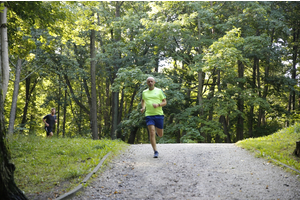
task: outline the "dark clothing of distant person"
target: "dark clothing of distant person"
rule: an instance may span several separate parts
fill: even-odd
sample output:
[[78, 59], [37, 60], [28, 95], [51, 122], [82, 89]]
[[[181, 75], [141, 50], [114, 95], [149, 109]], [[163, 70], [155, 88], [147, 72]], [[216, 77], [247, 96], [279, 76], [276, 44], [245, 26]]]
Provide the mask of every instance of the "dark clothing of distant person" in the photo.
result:
[[52, 130], [54, 126], [56, 119], [56, 115], [53, 115], [53, 116], [50, 114], [46, 115], [43, 119], [45, 119], [47, 124], [49, 124], [49, 126], [45, 126], [45, 129], [47, 133], [47, 135], [48, 137], [50, 133], [54, 131]]

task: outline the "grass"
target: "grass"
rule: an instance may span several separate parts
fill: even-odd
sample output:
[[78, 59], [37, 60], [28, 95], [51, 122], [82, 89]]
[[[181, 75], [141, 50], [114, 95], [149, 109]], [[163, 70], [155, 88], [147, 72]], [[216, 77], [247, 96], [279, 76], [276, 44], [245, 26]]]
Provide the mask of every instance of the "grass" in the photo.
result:
[[255, 152], [258, 150], [261, 153], [257, 153], [258, 157], [272, 158], [292, 167], [300, 171], [300, 159], [293, 154], [296, 147], [296, 141], [300, 141], [300, 124], [294, 124], [296, 125], [281, 130], [271, 135], [263, 137], [255, 138], [251, 138], [247, 139], [237, 142], [237, 146], [239, 146], [248, 150]]
[[46, 193], [50, 191], [55, 187], [60, 186], [67, 182], [67, 186], [64, 186], [66, 192], [75, 188], [85, 177], [89, 173], [95, 168], [100, 161], [108, 152], [112, 151], [112, 157], [128, 146], [124, 142], [117, 140], [97, 140], [77, 138], [48, 138], [37, 136], [31, 136], [17, 135], [9, 139], [10, 148], [12, 156], [12, 162], [16, 165], [16, 170], [14, 175], [15, 181], [19, 188], [27, 194], [31, 194]]

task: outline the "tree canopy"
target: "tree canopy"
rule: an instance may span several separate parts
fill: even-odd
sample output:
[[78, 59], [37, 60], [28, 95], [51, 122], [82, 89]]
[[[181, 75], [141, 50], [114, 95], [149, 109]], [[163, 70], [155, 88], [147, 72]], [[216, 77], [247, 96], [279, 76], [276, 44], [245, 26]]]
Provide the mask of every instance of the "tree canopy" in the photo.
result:
[[[7, 2], [7, 25], [10, 67], [10, 79], [4, 107], [6, 124], [12, 127], [11, 134], [30, 134], [45, 135], [41, 118], [49, 113], [52, 107], [56, 107], [58, 120], [55, 131], [57, 136], [70, 137], [84, 137], [121, 139], [129, 143], [148, 142], [148, 135], [143, 114], [139, 112], [142, 91], [147, 88], [146, 77], [153, 76], [156, 80], [156, 87], [162, 88], [166, 95], [168, 103], [164, 108], [165, 120], [165, 136], [160, 139], [160, 143], [183, 142], [235, 142], [244, 138], [261, 136], [270, 134], [281, 128], [295, 123], [299, 117], [298, 67], [299, 63], [299, 20], [300, 2], [250, 2], [160, 1], [150, 2], [140, 1], [63, 2], [41, 1], [39, 2]], [[18, 70], [20, 74], [17, 79]]]

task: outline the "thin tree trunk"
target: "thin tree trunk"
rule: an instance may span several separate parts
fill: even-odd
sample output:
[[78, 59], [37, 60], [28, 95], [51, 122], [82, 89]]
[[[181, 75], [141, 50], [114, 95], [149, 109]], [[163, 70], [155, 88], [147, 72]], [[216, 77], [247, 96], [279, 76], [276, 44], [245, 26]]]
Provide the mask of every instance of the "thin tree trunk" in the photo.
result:
[[[221, 124], [223, 128], [223, 132], [226, 136], [225, 140], [227, 143], [231, 143], [231, 137], [229, 132], [228, 129], [227, 121], [224, 115], [221, 115], [219, 119], [219, 121]], [[218, 92], [221, 92], [221, 80], [220, 82], [221, 77], [220, 70], [217, 71], [218, 77], [217, 82]]]
[[99, 139], [101, 139], [102, 135], [101, 136], [102, 128], [102, 123], [103, 109], [104, 95], [102, 95], [103, 91], [101, 90], [103, 87], [102, 77], [101, 75], [100, 80], [98, 86], [98, 112], [99, 120], [98, 127], [99, 135]]
[[[118, 120], [117, 124], [119, 125], [121, 122], [123, 113], [124, 97], [124, 90], [123, 88], [121, 95], [121, 100], [119, 105]], [[123, 140], [124, 142], [124, 137], [122, 137], [122, 130], [118, 130], [117, 133], [117, 138], [119, 138]]]
[[116, 139], [116, 135], [115, 131], [117, 127], [118, 121], [118, 107], [119, 97], [119, 93], [117, 92], [112, 92], [112, 120], [111, 137], [112, 140]]
[[82, 108], [82, 109], [86, 114], [90, 115], [90, 111], [83, 105], [75, 95], [72, 87], [68, 77], [67, 75], [64, 75], [64, 77], [66, 81], [66, 83], [69, 88], [71, 95], [73, 99], [80, 108]]
[[[215, 72], [213, 72], [213, 81], [210, 87], [210, 91], [208, 96], [208, 100], [212, 99], [213, 98], [214, 98], [215, 91], [215, 87], [217, 78], [215, 75]], [[209, 110], [208, 121], [212, 121], [213, 119], [213, 114], [214, 106], [215, 105], [211, 104]], [[208, 132], [206, 133], [207, 143], [211, 143], [212, 137], [210, 132]]]
[[91, 58], [91, 66], [90, 70], [91, 76], [91, 110], [90, 108], [91, 116], [92, 135], [92, 136], [94, 140], [98, 139], [99, 138], [98, 134], [97, 117], [97, 100], [96, 81], [96, 69], [95, 56], [96, 58], [95, 49], [95, 30], [92, 29], [91, 32], [90, 42]]
[[67, 136], [66, 135], [65, 129], [66, 125], [66, 118], [67, 104], [67, 90], [65, 90], [64, 104], [63, 111], [63, 137]]
[[58, 100], [58, 104], [57, 109], [56, 115], [57, 113], [57, 128], [56, 130], [57, 134], [57, 138], [59, 136], [60, 120], [60, 116], [59, 118], [60, 113], [61, 97], [61, 92], [62, 94], [61, 89], [61, 76], [59, 74], [59, 87], [58, 98], [57, 96]]
[[135, 88], [133, 93], [131, 97], [129, 109], [127, 113], [131, 113], [131, 112], [133, 108], [134, 99], [136, 94], [138, 90], [138, 85], [135, 85]]
[[[297, 72], [297, 67], [296, 69], [297, 64], [298, 50], [298, 42], [300, 33], [299, 32], [299, 27], [298, 27], [294, 29], [293, 36], [293, 42], [295, 45], [293, 47], [293, 56], [292, 54], [293, 61], [293, 65], [291, 73], [292, 75], [292, 79], [295, 80], [296, 80]], [[296, 93], [294, 89], [291, 93], [291, 109], [294, 113], [296, 109]], [[292, 120], [292, 124], [294, 123]]]
[[[115, 132], [117, 128], [118, 122], [118, 116], [119, 96], [119, 92], [112, 92], [112, 120], [111, 135], [111, 139], [116, 139], [116, 134]], [[116, 60], [114, 66], [115, 64], [114, 71], [112, 77], [112, 85], [116, 77], [116, 74], [118, 70], [120, 67], [120, 60], [121, 56], [119, 51], [117, 50], [114, 56], [115, 56]], [[120, 11], [121, 7], [124, 2], [115, 2], [116, 4], [116, 10], [115, 15], [116, 19], [119, 19], [120, 17]], [[114, 33], [115, 33], [115, 41], [116, 43], [120, 41], [121, 39], [121, 31], [120, 29], [116, 29]], [[112, 35], [113, 37], [113, 34]]]
[[[254, 105], [250, 105], [250, 109], [249, 113], [248, 124], [249, 137], [253, 137], [253, 129], [254, 113]], [[253, 64], [252, 81], [252, 85], [251, 83], [253, 91], [257, 90], [256, 89], [256, 70], [258, 59], [257, 57], [254, 57]]]
[[244, 66], [242, 62], [240, 61], [238, 61], [238, 77], [240, 80], [238, 84], [239, 89], [240, 87], [241, 92], [239, 92], [238, 97], [237, 104], [237, 108], [240, 112], [237, 117], [237, 126], [236, 135], [237, 141], [242, 140], [244, 136], [243, 137], [244, 123], [244, 117], [243, 119], [242, 114], [244, 111], [244, 101], [242, 97], [241, 93], [243, 90], [243, 85], [244, 85], [241, 79], [243, 79], [244, 75]]
[[9, 134], [13, 134], [14, 130], [14, 125], [16, 113], [17, 105], [18, 95], [19, 91], [20, 77], [22, 65], [22, 59], [19, 58], [17, 62], [16, 68], [16, 72], [14, 85], [14, 89], [12, 102], [10, 114], [9, 125], [8, 132]]
[[[260, 76], [260, 71], [259, 60], [257, 60], [257, 66], [256, 64], [257, 68], [257, 81], [258, 95], [260, 99], [262, 97], [261, 92]], [[260, 127], [261, 125], [262, 113], [262, 109], [263, 108], [259, 107], [259, 112], [258, 116], [257, 127]]]
[[128, 141], [129, 144], [134, 144], [135, 143], [135, 139], [138, 129], [138, 127], [133, 127], [131, 130], [130, 135]]
[[9, 65], [8, 46], [7, 27], [7, 9], [5, 6], [1, 13], [0, 14], [0, 19], [1, 27], [0, 25], [1, 31], [0, 30], [1, 38], [1, 61], [2, 79], [2, 88], [3, 94], [2, 99], [3, 97], [3, 104], [5, 99], [7, 91], [9, 80]]
[[106, 81], [106, 90], [105, 88], [106, 96], [105, 94], [106, 98], [106, 104], [104, 112], [105, 119], [104, 117], [104, 123], [106, 128], [104, 129], [109, 130], [111, 127], [110, 123], [111, 119], [110, 121], [111, 115], [110, 117], [111, 113], [110, 109], [111, 107], [111, 102], [110, 91], [109, 93], [110, 89], [109, 78], [107, 78]]
[[[30, 88], [31, 82], [31, 78], [29, 77], [28, 76], [25, 80], [25, 86], [26, 84], [25, 89], [26, 93], [25, 94], [25, 105], [23, 110], [23, 114], [22, 118], [21, 127], [24, 128], [26, 123], [27, 123], [27, 116], [28, 108], [30, 101], [31, 95], [35, 88], [38, 82], [37, 79], [34, 81], [32, 88]], [[21, 130], [21, 133], [23, 133], [23, 130]]]
[[121, 122], [123, 113], [124, 98], [124, 89], [123, 89], [121, 94], [121, 98], [119, 106], [118, 119], [118, 124]]

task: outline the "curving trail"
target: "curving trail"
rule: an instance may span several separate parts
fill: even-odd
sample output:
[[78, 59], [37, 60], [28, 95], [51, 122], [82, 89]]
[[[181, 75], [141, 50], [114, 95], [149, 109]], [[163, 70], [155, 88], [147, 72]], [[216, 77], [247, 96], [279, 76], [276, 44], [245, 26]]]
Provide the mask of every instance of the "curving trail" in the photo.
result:
[[121, 155], [110, 163], [108, 168], [89, 186], [79, 195], [73, 198], [73, 200], [108, 199], [201, 199], [207, 200], [217, 199], [223, 200], [232, 199], [254, 199], [295, 200], [300, 199], [300, 186], [299, 175], [288, 173], [264, 159], [254, 157], [254, 155], [232, 144], [158, 144], [159, 158], [153, 159], [153, 152], [150, 144], [142, 144], [140, 145], [133, 145]]

